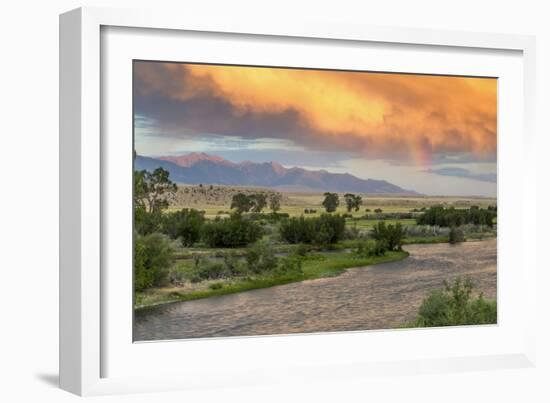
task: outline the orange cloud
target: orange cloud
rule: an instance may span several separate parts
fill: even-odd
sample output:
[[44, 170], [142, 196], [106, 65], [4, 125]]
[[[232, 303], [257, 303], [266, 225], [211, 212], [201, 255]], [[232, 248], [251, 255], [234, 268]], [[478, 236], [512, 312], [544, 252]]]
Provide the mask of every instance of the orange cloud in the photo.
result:
[[359, 152], [383, 152], [398, 147], [419, 161], [429, 160], [431, 152], [471, 152], [484, 155], [496, 153], [497, 109], [497, 79], [399, 74], [226, 66], [163, 63], [162, 67], [176, 79], [168, 83], [155, 80], [155, 73], [143, 68], [140, 77], [148, 82], [151, 88], [179, 101], [187, 101], [196, 97], [209, 96], [224, 100], [231, 105], [234, 117], [255, 114], [277, 114], [291, 110], [297, 113], [301, 125], [312, 133], [323, 143], [352, 145]]

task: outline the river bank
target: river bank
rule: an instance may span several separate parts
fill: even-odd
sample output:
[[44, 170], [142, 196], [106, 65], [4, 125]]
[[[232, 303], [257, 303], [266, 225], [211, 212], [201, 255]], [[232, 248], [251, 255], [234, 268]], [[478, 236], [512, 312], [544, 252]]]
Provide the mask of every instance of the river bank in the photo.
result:
[[182, 301], [188, 301], [205, 298], [236, 293], [319, 278], [337, 276], [349, 268], [361, 266], [367, 266], [401, 260], [407, 257], [408, 253], [404, 251], [391, 251], [382, 256], [364, 257], [358, 257], [347, 251], [327, 251], [310, 254], [302, 260], [302, 274], [294, 274], [280, 275], [274, 274], [243, 278], [236, 278], [220, 280], [204, 281], [195, 284], [189, 283], [179, 286], [156, 288], [137, 294], [135, 309], [140, 310], [164, 304]]
[[[272, 274], [241, 278], [234, 278], [203, 281], [197, 283], [187, 282], [183, 284], [154, 288], [141, 292], [136, 292], [134, 309], [141, 310], [160, 305], [176, 302], [188, 301], [258, 289], [318, 278], [338, 275], [347, 269], [401, 260], [407, 257], [408, 253], [401, 251], [390, 252], [383, 256], [363, 258], [353, 255], [352, 250], [357, 247], [357, 241], [344, 240], [335, 245], [329, 250], [312, 250], [308, 257], [302, 259], [303, 275], [294, 274], [288, 275]], [[422, 236], [404, 238], [403, 245], [448, 244], [448, 236]], [[211, 260], [223, 261], [224, 251], [218, 250], [210, 251], [198, 248], [194, 248], [184, 254], [180, 253], [179, 260], [192, 262], [192, 255], [214, 255]], [[298, 245], [275, 246], [276, 256], [283, 257], [296, 252]], [[242, 248], [232, 251], [233, 255], [242, 257], [246, 255], [246, 249]], [[465, 242], [477, 242], [481, 240], [469, 239]]]
[[470, 277], [475, 285], [474, 291], [475, 295], [481, 292], [489, 299], [496, 299], [497, 255], [496, 239], [485, 241], [467, 242], [455, 245], [443, 244], [408, 245], [403, 247], [410, 257], [397, 261], [343, 270], [340, 275], [303, 281], [240, 293], [159, 306], [145, 310], [137, 310], [135, 318], [135, 340], [153, 340], [204, 337], [217, 337], [379, 329], [398, 328], [414, 318], [423, 298], [431, 291], [440, 289], [444, 280], [451, 280], [456, 277]]

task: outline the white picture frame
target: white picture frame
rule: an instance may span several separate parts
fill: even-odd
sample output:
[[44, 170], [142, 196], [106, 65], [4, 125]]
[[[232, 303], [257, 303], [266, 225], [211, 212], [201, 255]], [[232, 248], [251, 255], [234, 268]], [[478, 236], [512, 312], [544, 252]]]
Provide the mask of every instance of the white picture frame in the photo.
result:
[[[536, 269], [535, 253], [526, 253], [527, 244], [535, 235], [535, 209], [528, 207], [535, 188], [534, 136], [535, 44], [533, 37], [512, 35], [372, 27], [314, 22], [295, 24], [278, 21], [213, 20], [159, 11], [82, 8], [60, 15], [60, 381], [62, 388], [80, 395], [89, 395], [224, 386], [241, 386], [272, 382], [289, 382], [340, 377], [353, 377], [384, 373], [390, 375], [448, 371], [528, 367], [535, 364], [535, 319], [521, 312], [535, 312]], [[125, 63], [133, 58], [131, 40], [140, 33], [146, 58], [182, 59], [182, 54], [169, 56], [180, 34], [192, 33], [194, 38], [215, 34], [215, 41], [269, 41], [273, 43], [293, 41], [303, 47], [315, 41], [336, 51], [347, 44], [397, 47], [396, 53], [410, 46], [425, 57], [409, 61], [411, 67], [404, 70], [423, 73], [474, 74], [493, 67], [484, 65], [502, 57], [502, 77], [506, 77], [498, 96], [510, 98], [510, 103], [499, 101], [499, 137], [499, 326], [481, 328], [425, 329], [409, 331], [350, 332], [334, 334], [253, 337], [135, 344], [128, 337], [128, 308], [131, 304], [131, 286], [125, 277], [112, 277], [109, 259], [128, 259], [128, 253], [112, 256], [107, 240], [119, 235], [111, 229], [131, 228], [127, 213], [117, 214], [115, 201], [131, 197], [122, 171], [116, 171], [110, 158], [111, 150], [124, 150], [125, 143], [104, 135], [115, 127], [127, 132], [128, 117], [112, 120], [109, 115], [110, 107], [124, 112], [127, 107], [128, 83], [123, 77]], [[245, 57], [247, 63], [269, 64], [269, 54], [255, 51]], [[502, 299], [513, 290], [522, 305], [513, 309]], [[311, 56], [303, 56], [297, 65], [325, 63], [311, 51]], [[125, 286], [119, 302], [113, 302], [112, 294], [115, 284]], [[206, 354], [217, 360], [215, 369], [198, 361]], [[430, 51], [449, 53], [439, 64]], [[333, 63], [348, 66], [353, 62], [348, 55]], [[134, 359], [140, 362], [153, 371], [136, 371]], [[513, 223], [505, 215], [512, 210], [521, 217]], [[521, 182], [521, 192], [512, 192], [511, 181]], [[362, 354], [353, 349], [362, 343], [368, 346]], [[521, 112], [501, 115], [500, 111], [511, 111], [519, 106]], [[415, 346], [414, 354], [397, 346]], [[235, 60], [244, 64], [245, 53], [241, 52]], [[120, 240], [128, 252], [128, 237]], [[324, 355], [315, 354], [319, 347], [324, 347]], [[512, 263], [522, 270], [511, 272]], [[472, 63], [465, 62], [470, 52]], [[106, 80], [114, 74], [118, 80]]]

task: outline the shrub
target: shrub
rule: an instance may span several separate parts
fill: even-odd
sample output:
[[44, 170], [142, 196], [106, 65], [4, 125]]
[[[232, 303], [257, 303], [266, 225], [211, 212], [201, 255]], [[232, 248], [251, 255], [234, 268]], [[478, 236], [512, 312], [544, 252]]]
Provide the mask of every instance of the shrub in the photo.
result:
[[460, 243], [465, 241], [465, 239], [464, 232], [459, 228], [455, 227], [451, 227], [449, 234], [449, 243], [452, 244]]
[[256, 241], [262, 236], [262, 228], [255, 222], [245, 219], [240, 214], [234, 214], [229, 218], [222, 219], [218, 217], [212, 221], [204, 223], [202, 230], [202, 240], [210, 247], [237, 247], [247, 245]]
[[151, 234], [160, 230], [162, 222], [162, 212], [159, 210], [155, 210], [151, 212], [146, 211], [143, 207], [136, 207], [134, 211], [134, 230], [140, 235], [146, 235]]
[[373, 227], [372, 236], [376, 241], [385, 242], [388, 250], [401, 250], [402, 242], [405, 237], [405, 231], [401, 223], [385, 225], [387, 224], [384, 222], [379, 222]]
[[225, 253], [223, 256], [223, 262], [227, 273], [232, 276], [238, 276], [242, 275], [247, 274], [247, 267], [235, 254], [231, 253]]
[[417, 321], [419, 325], [425, 327], [450, 325], [450, 304], [448, 295], [441, 291], [433, 291], [428, 297], [424, 299], [419, 309]]
[[387, 246], [384, 240], [377, 240], [375, 241], [371, 240], [367, 241], [359, 242], [354, 252], [357, 257], [364, 258], [377, 256], [381, 256], [385, 254], [387, 250]]
[[212, 290], [217, 290], [223, 288], [223, 283], [221, 282], [214, 282], [209, 285], [209, 288]]
[[186, 278], [184, 272], [176, 267], [175, 267], [170, 270], [169, 269], [168, 275], [167, 277], [169, 282], [173, 285], [178, 286], [182, 286], [185, 282]]
[[282, 238], [286, 241], [293, 244], [302, 243], [312, 243], [324, 245], [337, 243], [343, 238], [345, 229], [345, 220], [342, 216], [338, 215], [323, 214], [319, 217], [305, 218], [302, 216], [298, 218], [296, 217], [285, 220], [281, 223], [279, 230]]
[[173, 239], [180, 239], [183, 246], [188, 247], [199, 241], [202, 227], [204, 223], [204, 212], [200, 212], [194, 209], [186, 209], [188, 208], [165, 214], [162, 227], [164, 233], [171, 237]]
[[225, 278], [229, 275], [223, 263], [219, 262], [215, 262], [205, 259], [199, 258], [195, 258], [195, 264], [191, 272], [190, 278], [191, 282], [195, 283], [206, 280], [213, 280]]
[[482, 294], [479, 294], [478, 298], [472, 300], [471, 294], [473, 289], [473, 282], [468, 278], [463, 281], [458, 277], [451, 285], [445, 281], [443, 290], [432, 291], [423, 301], [419, 309], [416, 319], [407, 325], [414, 327], [424, 327], [483, 324], [494, 324], [497, 320], [497, 310], [496, 301], [493, 301], [484, 299]]
[[282, 275], [287, 275], [291, 276], [302, 275], [304, 274], [302, 268], [302, 260], [297, 257], [285, 257], [281, 259], [277, 268], [277, 274]]
[[248, 271], [255, 274], [258, 274], [266, 272], [271, 271], [277, 267], [277, 259], [274, 254], [272, 246], [267, 242], [259, 242], [251, 246], [247, 252], [246, 258], [247, 266]]
[[168, 281], [168, 271], [173, 262], [173, 249], [166, 237], [161, 234], [156, 233], [143, 236], [137, 234], [134, 239], [134, 286], [136, 291], [142, 291], [148, 288], [162, 285]]

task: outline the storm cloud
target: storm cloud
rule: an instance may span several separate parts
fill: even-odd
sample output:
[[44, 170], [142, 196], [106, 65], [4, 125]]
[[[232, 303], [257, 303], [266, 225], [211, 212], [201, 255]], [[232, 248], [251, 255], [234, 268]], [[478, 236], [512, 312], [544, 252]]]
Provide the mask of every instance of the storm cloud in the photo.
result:
[[285, 139], [308, 148], [323, 151], [337, 151], [367, 157], [410, 160], [426, 165], [439, 154], [460, 153], [482, 159], [494, 159], [496, 154], [496, 79], [292, 69], [147, 62], [134, 62], [134, 106], [136, 115], [145, 117], [154, 122], [154, 135], [184, 138], [207, 134], [242, 137], [246, 139], [265, 138]]

